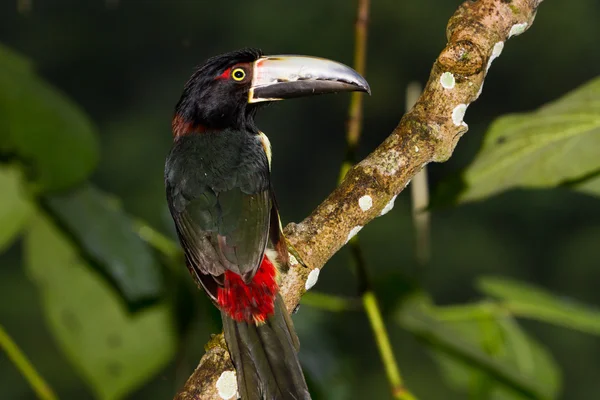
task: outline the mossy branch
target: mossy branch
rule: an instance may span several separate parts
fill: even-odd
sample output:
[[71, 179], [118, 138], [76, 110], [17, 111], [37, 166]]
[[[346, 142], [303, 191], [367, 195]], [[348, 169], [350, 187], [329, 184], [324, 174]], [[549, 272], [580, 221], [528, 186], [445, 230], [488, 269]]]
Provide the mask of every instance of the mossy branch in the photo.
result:
[[[359, 229], [388, 209], [393, 200], [427, 163], [446, 161], [451, 155], [457, 143], [469, 127], [462, 121], [468, 105], [477, 99], [492, 60], [498, 56], [508, 38], [522, 32], [532, 25], [537, 8], [543, 0], [468, 0], [461, 4], [449, 21], [446, 31], [448, 43], [435, 62], [423, 93], [413, 108], [403, 116], [399, 124], [385, 141], [366, 158], [348, 171], [343, 182], [303, 221], [297, 224], [291, 223], [285, 229], [285, 234], [300, 262], [290, 269], [281, 286], [282, 295], [290, 312], [296, 307], [305, 291], [305, 282], [311, 270], [322, 267]], [[233, 368], [220, 334], [211, 341], [199, 365], [175, 399], [183, 400], [220, 400], [217, 382], [222, 373]], [[366, 195], [370, 201], [363, 201]]]

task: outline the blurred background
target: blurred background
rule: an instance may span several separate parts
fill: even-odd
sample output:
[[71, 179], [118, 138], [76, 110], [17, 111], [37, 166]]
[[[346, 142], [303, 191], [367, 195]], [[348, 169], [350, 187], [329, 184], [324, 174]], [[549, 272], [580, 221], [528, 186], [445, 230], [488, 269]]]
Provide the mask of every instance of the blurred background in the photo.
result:
[[[31, 63], [33, 77], [68, 99], [90, 123], [90, 146], [98, 150], [88, 181], [104, 193], [110, 193], [109, 206], [173, 239], [174, 232], [164, 197], [163, 165], [172, 140], [170, 126], [173, 108], [194, 67], [213, 55], [248, 46], [259, 47], [267, 54], [288, 53], [321, 56], [352, 65], [356, 1], [308, 0], [292, 4], [276, 1], [71, 1], [3, 0], [0, 4], [0, 41], [7, 65], [9, 52]], [[71, 212], [93, 213], [93, 206], [77, 208], [57, 185], [39, 204], [82, 250], [65, 249], [65, 238], [44, 240], [50, 225], [36, 217], [37, 231], [11, 239], [0, 256], [0, 323], [61, 399], [113, 398], [170, 399], [196, 366], [210, 334], [220, 331], [220, 320], [201, 291], [197, 290], [182, 265], [175, 265], [154, 249], [147, 264], [156, 264], [156, 289], [129, 302], [124, 290], [100, 267], [102, 256], [92, 257], [80, 280], [41, 264], [55, 256], [89, 259], [86, 249], [94, 247], [94, 237], [77, 241], [77, 232], [95, 228], [94, 222]], [[408, 189], [399, 196], [392, 211], [363, 228], [360, 235], [371, 281], [381, 304], [398, 363], [407, 387], [421, 399], [527, 398], [475, 372], [430, 344], [436, 342], [405, 327], [399, 317], [404, 299], [417, 293], [436, 305], [477, 304], [486, 297], [476, 283], [488, 275], [511, 278], [540, 287], [564, 300], [600, 306], [600, 207], [599, 198], [561, 187], [541, 190], [513, 190], [480, 201], [457, 206], [443, 202], [431, 212], [432, 251], [430, 264], [418, 267], [414, 254], [415, 242]], [[429, 166], [431, 193], [444, 182], [450, 182], [475, 158], [489, 123], [502, 114], [530, 111], [591, 80], [600, 73], [600, 2], [593, 0], [543, 2], [531, 30], [507, 43], [501, 57], [493, 63], [480, 99], [469, 107], [465, 120], [470, 126], [449, 162]], [[405, 88], [412, 80], [425, 84], [433, 62], [446, 43], [445, 27], [460, 1], [434, 0], [407, 2], [372, 0], [366, 76], [374, 94], [365, 99], [364, 131], [358, 154], [362, 159], [390, 134], [405, 110]], [[335, 187], [344, 155], [346, 118], [349, 96], [342, 94], [276, 103], [259, 114], [257, 124], [269, 136], [273, 147], [273, 178], [284, 223], [303, 220]], [[307, 304], [293, 317], [302, 343], [301, 359], [316, 399], [386, 399], [392, 397], [365, 313], [356, 310], [334, 312]], [[520, 345], [543, 349], [543, 367], [536, 366], [537, 356], [525, 361], [534, 372], [549, 369], [546, 378], [531, 378], [550, 389], [553, 398], [573, 400], [597, 398], [600, 389], [600, 339], [596, 336], [550, 324], [525, 320], [518, 323]], [[344, 248], [328, 263], [313, 291], [350, 298], [357, 296], [357, 283], [348, 249]], [[0, 399], [34, 399], [36, 395], [5, 353], [0, 350]], [[88, 156], [69, 145], [74, 139], [56, 132], [38, 147], [70, 149], [64, 159]], [[78, 304], [92, 324], [55, 309], [60, 302]], [[23, 112], [23, 107], [5, 107], [11, 93], [0, 94], [0, 119], [7, 120], [6, 112]], [[61, 329], [61, 323], [86, 332], [77, 343]], [[120, 315], [94, 308], [107, 297]], [[471, 337], [478, 324], [457, 328], [455, 336]], [[3, 164], [19, 163], [16, 152], [0, 153]], [[96, 341], [93, 337], [112, 325], [123, 328]], [[126, 330], [135, 346], [124, 346], [119, 335]], [[473, 341], [485, 350], [487, 330]], [[22, 143], [38, 140], [34, 130]], [[48, 94], [32, 91], [37, 101]], [[508, 331], [490, 331], [505, 339]], [[13, 77], [0, 79], [6, 89]], [[42, 250], [31, 250], [41, 243], [50, 243]], [[36, 196], [41, 188], [27, 186]], [[123, 364], [109, 364], [112, 356]]]

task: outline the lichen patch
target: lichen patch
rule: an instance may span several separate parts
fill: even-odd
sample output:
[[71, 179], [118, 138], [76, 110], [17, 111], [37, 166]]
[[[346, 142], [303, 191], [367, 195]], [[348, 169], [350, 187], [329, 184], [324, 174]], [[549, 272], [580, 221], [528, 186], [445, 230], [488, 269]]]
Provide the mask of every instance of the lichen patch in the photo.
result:
[[362, 211], [367, 211], [372, 208], [373, 202], [372, 198], [368, 195], [365, 195], [361, 197], [358, 202], [360, 207]]
[[527, 28], [528, 24], [525, 22], [526, 23], [521, 23], [513, 25], [510, 30], [509, 32], [509, 36], [507, 37], [511, 38], [512, 36], [516, 36], [522, 34]]
[[385, 206], [382, 210], [380, 214], [380, 216], [382, 216], [386, 214], [391, 210], [393, 209], [396, 197], [398, 196], [396, 195], [391, 198], [391, 199]]
[[475, 100], [477, 100], [480, 96], [482, 94], [483, 86], [484, 82], [482, 82], [480, 87], [476, 95]]
[[317, 283], [320, 272], [320, 268], [314, 268], [308, 275], [307, 279], [305, 283], [305, 290], [309, 290], [310, 289]]
[[492, 53], [488, 61], [488, 63], [486, 69], [486, 75], [489, 68], [490, 68], [492, 63], [496, 58], [500, 56], [503, 50], [504, 44], [504, 42], [500, 41], [495, 44], [493, 48]]
[[459, 104], [453, 109], [452, 114], [452, 120], [455, 126], [459, 126], [463, 125], [463, 120], [468, 106], [465, 104]]
[[294, 266], [298, 264], [298, 262], [295, 256], [291, 254], [289, 254], [288, 257], [290, 266]]
[[217, 390], [219, 395], [222, 399], [227, 400], [234, 398], [237, 394], [238, 390], [237, 384], [236, 371], [224, 371], [217, 380], [216, 385]]
[[440, 80], [440, 82], [443, 88], [447, 89], [449, 90], [454, 88], [455, 86], [455, 79], [454, 75], [450, 72], [445, 72], [441, 75]]
[[364, 227], [359, 225], [360, 226], [355, 226], [355, 227], [351, 229], [346, 240], [346, 244], [347, 243]]

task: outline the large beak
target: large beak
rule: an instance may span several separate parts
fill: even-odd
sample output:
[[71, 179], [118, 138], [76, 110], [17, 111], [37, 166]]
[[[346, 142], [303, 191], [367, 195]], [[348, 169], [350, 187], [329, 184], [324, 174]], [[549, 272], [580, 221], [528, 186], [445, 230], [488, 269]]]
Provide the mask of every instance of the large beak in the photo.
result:
[[248, 103], [252, 103], [281, 100], [309, 95], [347, 91], [358, 91], [370, 93], [370, 88], [366, 80], [354, 70], [346, 65], [322, 58], [290, 55], [280, 55], [276, 56], [263, 56], [254, 62], [252, 84], [249, 93]]

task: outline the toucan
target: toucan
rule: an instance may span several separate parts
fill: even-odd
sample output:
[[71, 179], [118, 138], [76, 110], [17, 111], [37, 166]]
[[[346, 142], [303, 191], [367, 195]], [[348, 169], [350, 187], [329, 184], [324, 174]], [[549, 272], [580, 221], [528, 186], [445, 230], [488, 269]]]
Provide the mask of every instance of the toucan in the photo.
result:
[[168, 204], [185, 257], [187, 268], [195, 280], [221, 312], [225, 338], [236, 372], [239, 396], [244, 400], [303, 400], [311, 398], [298, 358], [299, 342], [290, 317], [286, 310], [277, 285], [288, 268], [288, 249], [282, 230], [271, 179], [271, 147], [267, 136], [258, 129], [254, 121], [255, 112], [265, 103], [291, 98], [327, 93], [350, 91], [371, 92], [367, 81], [350, 67], [322, 58], [288, 55], [265, 56], [257, 49], [243, 49], [211, 58], [198, 68], [185, 85], [172, 119], [173, 145], [165, 164], [165, 184]]

